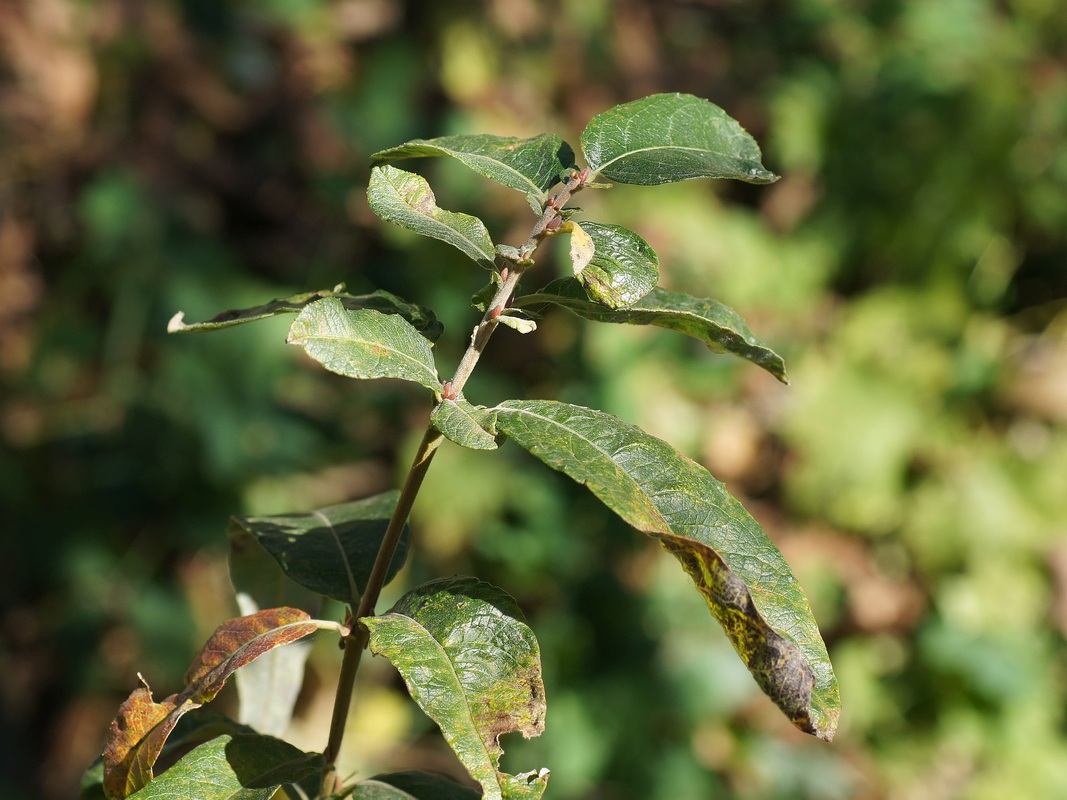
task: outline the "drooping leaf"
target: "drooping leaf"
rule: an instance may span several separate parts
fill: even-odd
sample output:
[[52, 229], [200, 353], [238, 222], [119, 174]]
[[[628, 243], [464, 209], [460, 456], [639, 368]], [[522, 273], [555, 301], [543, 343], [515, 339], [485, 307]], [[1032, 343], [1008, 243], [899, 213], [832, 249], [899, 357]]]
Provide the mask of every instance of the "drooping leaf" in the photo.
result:
[[313, 620], [303, 611], [286, 608], [266, 609], [254, 615], [228, 620], [219, 627], [197, 655], [186, 676], [186, 685], [182, 692], [155, 704], [147, 687], [136, 689], [122, 705], [110, 729], [104, 752], [104, 786], [107, 796], [113, 800], [121, 800], [146, 785], [153, 778], [153, 767], [167, 739], [182, 716], [214, 698], [235, 671], [271, 649], [300, 639], [319, 629], [325, 628], [340, 631], [342, 626], [330, 621]]
[[442, 776], [414, 770], [378, 775], [357, 784], [352, 796], [353, 800], [478, 800], [482, 795], [476, 790], [459, 784]]
[[579, 229], [590, 239], [593, 249], [592, 257], [584, 267], [576, 273], [577, 279], [584, 287], [590, 299], [614, 309], [630, 306], [656, 287], [659, 277], [659, 257], [643, 238], [633, 231], [621, 226], [584, 222], [580, 226], [572, 222], [576, 234]]
[[520, 306], [547, 303], [561, 306], [586, 319], [601, 322], [652, 325], [677, 331], [702, 340], [715, 352], [733, 354], [763, 368], [782, 382], [788, 384], [785, 363], [779, 355], [754, 336], [741, 317], [732, 309], [714, 300], [698, 298], [657, 288], [626, 308], [612, 309], [588, 300], [586, 293], [575, 279], [567, 278], [551, 282], [537, 293], [516, 298], [515, 305]]
[[325, 764], [322, 754], [303, 752], [281, 740], [259, 735], [224, 735], [200, 745], [139, 791], [131, 796], [132, 800], [173, 800], [177, 798], [195, 798], [199, 800], [270, 800], [281, 786], [299, 781], [322, 770]]
[[450, 244], [484, 267], [492, 269], [496, 250], [484, 224], [480, 219], [470, 215], [446, 211], [437, 206], [434, 194], [426, 180], [418, 175], [386, 165], [372, 169], [368, 190], [368, 197], [371, 209], [382, 219], [418, 233]]
[[[381, 542], [398, 499], [398, 492], [390, 491], [372, 497], [322, 508], [312, 512], [287, 514], [264, 517], [233, 517], [230, 524], [231, 570], [235, 554], [244, 554], [249, 549], [264, 549], [287, 576], [302, 587], [351, 605], [357, 605], [362, 589], [368, 579]], [[406, 557], [408, 534], [405, 528], [386, 579], [391, 580], [402, 566]]]
[[443, 735], [473, 778], [482, 786], [486, 800], [514, 800], [541, 797], [547, 782], [547, 771], [515, 775], [500, 771], [500, 736], [517, 730], [527, 737], [540, 735], [544, 726], [545, 701], [537, 642], [513, 599], [499, 589], [477, 579], [456, 577], [432, 581], [408, 593], [386, 614], [361, 620], [369, 630], [371, 652], [387, 656], [403, 677], [414, 700], [441, 728]]
[[[158, 704], [153, 700], [151, 691], [146, 685], [137, 688], [120, 706], [116, 716], [111, 724], [103, 755], [104, 767], [103, 785], [106, 796], [113, 800], [124, 798], [153, 779], [151, 768], [168, 736], [181, 715], [173, 713], [183, 704], [178, 695], [171, 695]], [[151, 732], [158, 727], [166, 727], [152, 742], [144, 742]], [[142, 758], [137, 758], [138, 749], [144, 751]]]
[[760, 687], [800, 729], [829, 741], [834, 736], [840, 707], [839, 690], [819, 630], [799, 584], [781, 554], [752, 517], [706, 470], [658, 439], [603, 412], [553, 401], [508, 401], [495, 408], [497, 428], [541, 460], [584, 485], [628, 524], [654, 537], [681, 562]]
[[436, 372], [430, 343], [402, 318], [370, 310], [347, 311], [336, 298], [328, 298], [306, 306], [291, 326], [287, 342], [304, 347], [307, 354], [331, 371], [348, 377], [368, 379], [394, 378], [416, 382], [432, 390], [440, 390], [441, 384]]
[[528, 139], [483, 135], [454, 135], [427, 140], [419, 139], [373, 154], [372, 161], [377, 164], [408, 158], [435, 156], [452, 156], [474, 171], [497, 182], [535, 197], [542, 203], [546, 196], [546, 190], [558, 182], [562, 172], [574, 165], [574, 153], [572, 148], [555, 135], [544, 134]]
[[730, 178], [752, 183], [770, 183], [778, 178], [762, 166], [760, 149], [754, 139], [721, 108], [704, 99], [684, 94], [674, 93], [653, 95], [617, 106], [594, 117], [581, 135], [581, 147], [593, 176], [600, 175], [621, 183], [644, 185], [655, 185], [697, 178]]
[[430, 423], [447, 438], [459, 445], [473, 449], [484, 450], [496, 449], [498, 445], [495, 436], [487, 427], [491, 427], [491, 418], [483, 407], [475, 406], [464, 400], [451, 400], [445, 399], [432, 410]]
[[196, 656], [185, 677], [186, 687], [182, 694], [202, 703], [212, 700], [236, 670], [274, 648], [299, 640], [323, 627], [330, 627], [329, 623], [311, 619], [307, 613], [298, 609], [277, 608], [264, 610], [252, 615], [233, 618], [221, 624]]
[[234, 326], [286, 313], [297, 313], [310, 304], [324, 298], [331, 297], [338, 299], [346, 310], [370, 309], [385, 313], [398, 314], [408, 321], [424, 336], [432, 341], [437, 341], [443, 331], [442, 325], [431, 310], [407, 302], [388, 292], [380, 290], [364, 295], [352, 295], [343, 291], [345, 284], [340, 284], [332, 290], [305, 293], [273, 300], [266, 304], [246, 309], [225, 311], [206, 321], [189, 324], [184, 323], [184, 312], [179, 312], [168, 322], [168, 332], [175, 333], [210, 331]]

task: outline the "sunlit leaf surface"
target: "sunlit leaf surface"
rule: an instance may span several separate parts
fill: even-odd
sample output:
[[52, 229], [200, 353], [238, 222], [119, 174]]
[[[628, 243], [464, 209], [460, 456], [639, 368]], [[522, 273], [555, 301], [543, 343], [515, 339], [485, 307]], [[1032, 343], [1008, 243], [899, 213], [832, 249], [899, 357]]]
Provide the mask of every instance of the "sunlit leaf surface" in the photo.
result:
[[580, 270], [575, 266], [577, 280], [583, 285], [590, 299], [613, 309], [632, 305], [657, 286], [659, 275], [659, 260], [653, 249], [639, 234], [622, 226], [588, 222], [574, 225], [573, 239], [576, 233], [580, 242], [582, 233], [589, 239], [593, 250], [591, 258]]
[[428, 140], [418, 139], [374, 154], [371, 159], [377, 164], [408, 158], [435, 156], [452, 156], [476, 172], [506, 186], [544, 200], [546, 190], [559, 181], [560, 174], [575, 163], [573, 149], [556, 135], [543, 134], [527, 139], [486, 135], [453, 135]]
[[748, 512], [704, 468], [678, 453], [668, 444], [604, 412], [553, 401], [508, 401], [495, 408], [498, 429], [550, 466], [588, 487], [593, 493], [630, 525], [656, 538], [680, 561], [761, 688], [800, 729], [828, 740], [834, 736], [840, 706], [839, 691], [819, 629], [796, 578], [779, 551]]
[[426, 180], [418, 175], [387, 165], [372, 169], [368, 190], [370, 208], [381, 218], [419, 234], [440, 240], [455, 247], [483, 267], [492, 268], [495, 256], [495, 248], [483, 221], [470, 215], [447, 211], [437, 206], [434, 194]]
[[499, 762], [502, 750], [498, 740], [502, 734], [519, 731], [527, 738], [540, 735], [544, 727], [545, 701], [538, 644], [513, 599], [496, 587], [477, 579], [460, 577], [435, 580], [408, 593], [387, 614], [361, 620], [370, 629], [370, 647], [374, 653], [387, 656], [402, 675], [414, 700], [440, 727], [445, 738], [473, 778], [483, 787], [484, 797], [493, 800], [540, 798], [547, 782], [547, 771], [516, 775], [500, 771]]
[[762, 166], [760, 150], [754, 139], [722, 109], [706, 100], [689, 95], [674, 93], [654, 95], [617, 106], [594, 117], [581, 135], [581, 146], [587, 162], [593, 173], [621, 183], [654, 185], [699, 178], [731, 178], [753, 183], [770, 183], [778, 178]]
[[585, 290], [575, 279], [566, 278], [551, 282], [538, 293], [517, 298], [516, 306], [549, 303], [561, 306], [586, 319], [601, 322], [652, 325], [677, 331], [702, 340], [715, 352], [733, 354], [761, 367], [784, 383], [788, 383], [784, 360], [755, 336], [737, 312], [715, 300], [700, 298], [656, 288], [628, 307], [615, 309], [590, 301]]
[[287, 341], [304, 348], [309, 355], [331, 371], [348, 377], [365, 379], [392, 378], [413, 381], [433, 390], [440, 388], [430, 343], [402, 318], [370, 310], [347, 311], [337, 298], [329, 298], [317, 302], [304, 309], [292, 324]]
[[303, 752], [281, 740], [259, 735], [224, 735], [211, 740], [194, 749], [145, 787], [131, 796], [137, 800], [174, 800], [178, 798], [201, 800], [270, 800], [280, 786], [297, 782], [322, 770], [325, 764], [321, 754]]
[[465, 447], [482, 450], [497, 449], [496, 437], [484, 427], [491, 424], [491, 416], [487, 415], [484, 408], [477, 407], [463, 400], [452, 401], [446, 399], [434, 408], [431, 417], [431, 423], [450, 440]]

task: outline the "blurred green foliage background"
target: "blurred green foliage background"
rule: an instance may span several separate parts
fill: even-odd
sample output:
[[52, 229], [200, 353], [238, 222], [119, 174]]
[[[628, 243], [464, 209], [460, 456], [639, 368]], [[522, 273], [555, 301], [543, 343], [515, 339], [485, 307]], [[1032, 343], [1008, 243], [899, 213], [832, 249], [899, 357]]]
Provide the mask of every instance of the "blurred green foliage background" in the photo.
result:
[[[224, 532], [228, 515], [304, 510], [393, 487], [427, 418], [425, 394], [388, 382], [355, 383], [324, 373], [284, 343], [285, 319], [204, 336], [166, 337], [166, 320], [180, 308], [192, 319], [343, 281], [355, 293], [381, 287], [434, 308], [448, 326], [437, 356], [447, 374], [476, 319], [466, 300], [486, 277], [443, 246], [378, 224], [364, 201], [369, 153], [413, 137], [465, 132], [576, 137], [593, 114], [653, 91], [687, 91], [721, 104], [756, 136], [780, 182], [768, 188], [703, 182], [585, 194], [586, 218], [633, 226], [660, 252], [666, 287], [734, 305], [790, 365], [792, 387], [664, 331], [588, 325], [554, 312], [531, 338], [502, 330], [466, 394], [484, 405], [512, 396], [556, 397], [604, 408], [665, 438], [723, 478], [781, 546], [811, 597], [843, 687], [842, 730], [829, 747], [795, 732], [753, 684], [674, 561], [616, 521], [590, 497], [510, 447], [491, 454], [443, 450], [413, 516], [416, 546], [400, 584], [456, 572], [477, 574], [515, 593], [542, 642], [549, 708], [547, 733], [537, 741], [504, 741], [510, 770], [552, 768], [552, 799], [1067, 798], [1067, 17], [1059, 0], [723, 0], [539, 2], [528, 0], [11, 0], [0, 4], [0, 565], [0, 799], [71, 797], [139, 670], [160, 696], [177, 690], [190, 655], [234, 608], [226, 580]], [[419, 765], [456, 775], [459, 767], [377, 658], [362, 676], [341, 768], [360, 773]], [[522, 198], [447, 163], [419, 162], [445, 208], [482, 214], [498, 242], [521, 243], [532, 220]], [[291, 739], [309, 750], [324, 746], [338, 654], [326, 641], [316, 648]]]

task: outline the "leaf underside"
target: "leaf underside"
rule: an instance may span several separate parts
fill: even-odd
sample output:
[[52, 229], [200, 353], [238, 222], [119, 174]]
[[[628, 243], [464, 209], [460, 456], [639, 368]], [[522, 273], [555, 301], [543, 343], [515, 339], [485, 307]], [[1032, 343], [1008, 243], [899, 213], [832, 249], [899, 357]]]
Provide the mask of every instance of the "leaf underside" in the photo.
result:
[[385, 290], [377, 290], [367, 295], [352, 295], [342, 291], [345, 285], [341, 284], [331, 290], [304, 293], [274, 300], [260, 306], [225, 311], [206, 321], [188, 324], [184, 323], [184, 312], [178, 312], [168, 323], [168, 333], [201, 332], [222, 329], [279, 315], [299, 312], [312, 303], [328, 297], [335, 298], [348, 310], [370, 309], [384, 313], [398, 314], [408, 321], [427, 339], [436, 342], [443, 331], [443, 326], [429, 309], [409, 303]]
[[614, 309], [589, 300], [583, 287], [574, 278], [564, 278], [552, 282], [536, 293], [517, 298], [514, 304], [522, 306], [546, 303], [561, 306], [586, 319], [599, 322], [652, 325], [677, 331], [704, 341], [713, 352], [732, 354], [761, 367], [783, 383], [789, 384], [784, 360], [754, 335], [737, 312], [715, 300], [698, 298], [657, 288], [626, 308]]
[[329, 370], [347, 377], [366, 379], [393, 378], [415, 382], [434, 391], [442, 388], [435, 367], [430, 343], [402, 318], [370, 310], [347, 311], [337, 298], [328, 298], [312, 304], [302, 310], [290, 328], [288, 343], [302, 346], [309, 355]]
[[587, 162], [594, 176], [598, 174], [620, 183], [643, 185], [655, 185], [699, 178], [730, 178], [752, 183], [770, 183], [778, 178], [762, 165], [760, 149], [752, 137], [719, 107], [704, 99], [684, 94], [674, 93], [654, 95], [617, 106], [596, 116], [582, 133], [580, 143]]
[[527, 139], [486, 135], [453, 135], [426, 140], [417, 139], [372, 155], [372, 163], [377, 164], [408, 158], [447, 156], [455, 158], [474, 171], [503, 185], [534, 196], [543, 204], [547, 189], [559, 182], [561, 173], [574, 165], [574, 153], [572, 148], [555, 135], [544, 134]]
[[584, 485], [628, 524], [654, 537], [681, 562], [759, 685], [798, 728], [828, 741], [834, 736], [840, 707], [839, 691], [820, 632], [797, 580], [777, 548], [747, 512], [706, 470], [658, 439], [603, 412], [553, 401], [508, 401], [496, 407], [496, 428], [541, 460]]
[[447, 741], [472, 777], [483, 787], [484, 798], [499, 800], [540, 798], [547, 782], [547, 771], [517, 775], [500, 771], [500, 735], [517, 731], [528, 737], [540, 735], [544, 726], [545, 703], [538, 644], [513, 599], [499, 589], [478, 579], [458, 577], [435, 580], [410, 591], [386, 614], [361, 620], [370, 632], [370, 648], [375, 654], [386, 655], [402, 675], [412, 696], [427, 715], [437, 723]]
[[436, 239], [451, 245], [485, 268], [493, 268], [495, 256], [495, 247], [483, 222], [474, 216], [444, 210], [437, 206], [434, 194], [426, 180], [418, 175], [387, 165], [372, 169], [368, 189], [368, 198], [371, 209], [383, 220], [391, 222], [421, 235]]

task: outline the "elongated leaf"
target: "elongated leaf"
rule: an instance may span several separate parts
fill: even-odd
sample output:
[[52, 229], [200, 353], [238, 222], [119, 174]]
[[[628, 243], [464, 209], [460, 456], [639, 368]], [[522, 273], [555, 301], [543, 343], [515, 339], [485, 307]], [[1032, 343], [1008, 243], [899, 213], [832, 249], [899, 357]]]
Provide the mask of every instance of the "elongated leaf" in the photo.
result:
[[543, 134], [529, 139], [483, 135], [454, 135], [427, 140], [419, 139], [373, 154], [372, 161], [377, 164], [408, 158], [435, 156], [449, 156], [455, 158], [476, 172], [506, 186], [534, 196], [543, 203], [547, 190], [559, 181], [560, 173], [574, 165], [574, 153], [572, 148], [555, 135]]
[[551, 282], [537, 293], [517, 298], [515, 304], [519, 306], [547, 303], [561, 306], [586, 319], [601, 322], [652, 325], [677, 331], [702, 340], [715, 352], [733, 354], [763, 368], [783, 383], [788, 384], [785, 363], [779, 355], [754, 336], [741, 317], [732, 309], [714, 300], [698, 298], [657, 288], [626, 308], [612, 309], [590, 301], [580, 284], [575, 279], [567, 278]]
[[263, 610], [253, 615], [234, 618], [221, 624], [196, 656], [185, 677], [187, 686], [182, 694], [202, 703], [212, 701], [234, 671], [274, 648], [299, 640], [329, 624], [310, 619], [308, 614], [298, 609], [278, 608]]
[[204, 322], [188, 324], [184, 323], [184, 312], [178, 312], [168, 323], [168, 333], [202, 332], [221, 329], [259, 320], [286, 313], [297, 313], [310, 304], [326, 297], [337, 298], [346, 310], [371, 309], [384, 313], [398, 314], [408, 321], [424, 336], [432, 341], [437, 341], [443, 331], [442, 325], [431, 310], [407, 302], [388, 292], [381, 290], [365, 295], [352, 295], [343, 291], [345, 284], [340, 284], [332, 290], [305, 293], [273, 300], [266, 304], [246, 309], [225, 311]]
[[435, 197], [426, 180], [418, 175], [386, 165], [372, 169], [368, 190], [368, 197], [371, 209], [381, 218], [423, 235], [448, 243], [485, 268], [493, 268], [495, 256], [495, 248], [484, 223], [479, 219], [470, 215], [446, 211], [437, 206]]
[[745, 509], [705, 469], [676, 452], [670, 445], [604, 412], [552, 401], [508, 401], [495, 408], [498, 429], [550, 466], [586, 486], [629, 525], [656, 538], [680, 561], [761, 688], [800, 729], [829, 741], [834, 736], [840, 707], [839, 690], [818, 627], [796, 578], [779, 551]]
[[547, 782], [547, 771], [515, 775], [499, 771], [499, 761], [502, 751], [498, 739], [503, 734], [519, 730], [527, 738], [541, 734], [544, 726], [545, 701], [537, 642], [512, 598], [496, 587], [473, 578], [448, 578], [430, 582], [406, 594], [387, 614], [362, 620], [369, 630], [371, 651], [388, 657], [402, 675], [414, 700], [440, 727], [445, 738], [473, 778], [482, 785], [486, 800], [540, 798]]
[[105, 778], [104, 785], [107, 796], [113, 800], [120, 800], [137, 791], [152, 779], [154, 764], [174, 727], [183, 715], [213, 699], [235, 671], [273, 648], [295, 641], [319, 629], [326, 628], [341, 631], [336, 622], [311, 619], [305, 612], [287, 608], [265, 610], [254, 615], [229, 620], [221, 625], [197, 655], [186, 676], [186, 686], [180, 694], [172, 695], [160, 703], [155, 703], [147, 687], [136, 689], [122, 705], [111, 727], [104, 751]]
[[438, 775], [413, 770], [379, 775], [357, 784], [351, 796], [353, 800], [478, 800], [482, 795], [477, 791]]
[[[298, 513], [259, 517], [233, 517], [229, 529], [232, 566], [234, 553], [244, 553], [250, 548], [264, 549], [291, 580], [312, 591], [355, 606], [371, 572], [374, 560], [399, 496], [398, 492], [390, 491], [372, 497], [327, 507], [308, 513]], [[391, 580], [403, 565], [407, 553], [408, 534], [405, 528], [386, 580]]]
[[197, 747], [145, 787], [131, 796], [135, 800], [173, 800], [177, 798], [195, 798], [199, 800], [270, 800], [280, 786], [299, 781], [323, 769], [325, 763], [321, 754], [304, 753], [286, 742], [269, 737], [256, 735], [223, 735]]
[[584, 287], [590, 299], [614, 309], [632, 305], [656, 287], [659, 277], [659, 265], [658, 256], [647, 242], [635, 232], [621, 226], [586, 222], [573, 225], [585, 233], [593, 244], [593, 256], [582, 269], [577, 271], [577, 279]]
[[617, 106], [595, 117], [581, 134], [581, 147], [594, 177], [598, 174], [623, 184], [655, 185], [697, 178], [730, 178], [752, 183], [772, 183], [778, 178], [762, 166], [760, 150], [754, 139], [722, 109], [706, 100], [689, 95], [675, 93], [654, 95]]
[[288, 343], [303, 346], [309, 355], [331, 371], [348, 377], [369, 379], [394, 378], [416, 382], [432, 390], [440, 390], [441, 384], [436, 372], [430, 343], [402, 318], [370, 310], [347, 311], [336, 298], [328, 298], [305, 307], [290, 328]]
[[458, 444], [473, 449], [488, 450], [497, 449], [496, 436], [485, 428], [492, 423], [484, 408], [475, 406], [463, 400], [452, 401], [446, 399], [436, 406], [431, 413], [431, 422], [445, 437]]

